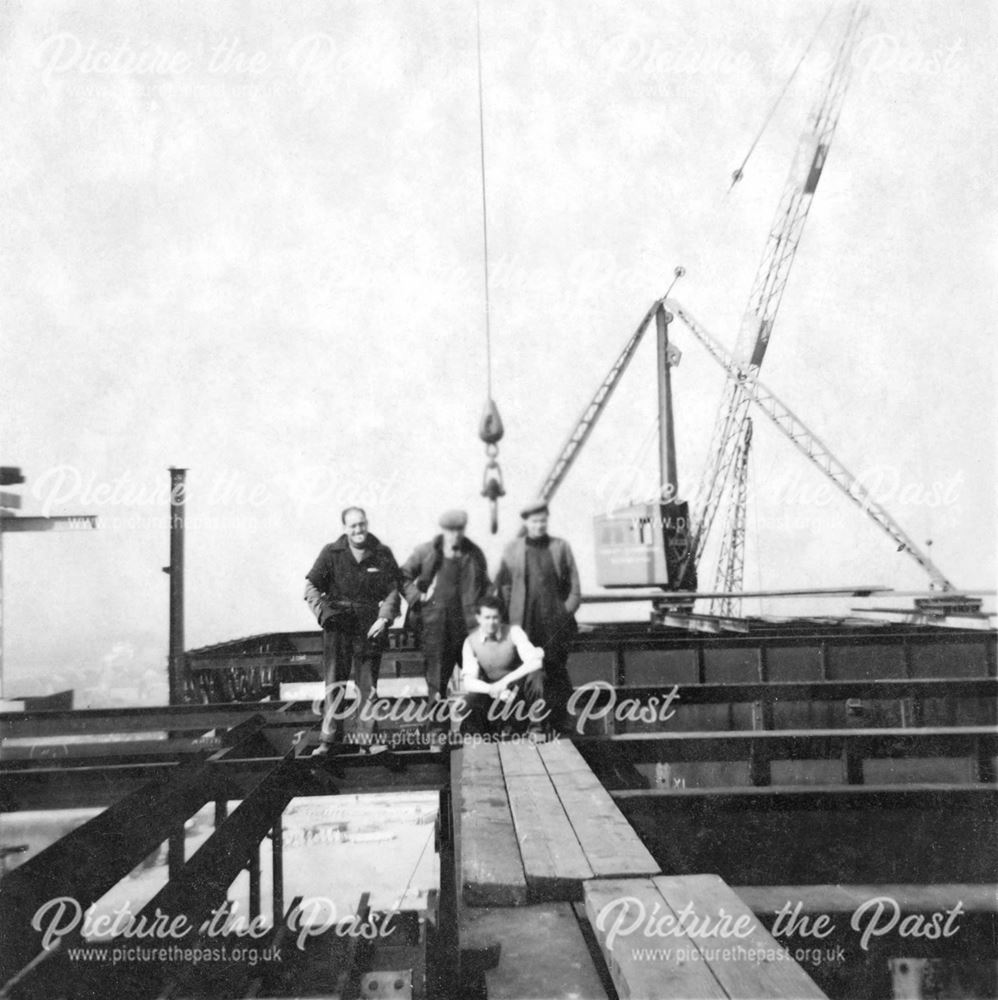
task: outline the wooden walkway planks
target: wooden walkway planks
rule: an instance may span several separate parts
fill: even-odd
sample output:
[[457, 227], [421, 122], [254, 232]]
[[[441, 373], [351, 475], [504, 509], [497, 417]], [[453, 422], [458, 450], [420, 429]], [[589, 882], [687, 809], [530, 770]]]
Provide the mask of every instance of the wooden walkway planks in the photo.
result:
[[[619, 997], [647, 1000], [726, 1000], [727, 996], [704, 962], [691, 957], [699, 952], [696, 945], [683, 933], [666, 938], [649, 936], [643, 933], [642, 915], [660, 914], [666, 909], [660, 894], [651, 879], [628, 879], [624, 880], [598, 880], [586, 883], [584, 888], [586, 911]], [[615, 926], [622, 932], [637, 922], [642, 924], [635, 932], [614, 934]], [[655, 951], [661, 949], [656, 958], [640, 951], [646, 948]]]
[[659, 874], [660, 869], [620, 810], [574, 746], [567, 739], [536, 745], [526, 740], [468, 745], [454, 754], [455, 794], [461, 830], [461, 897], [470, 905], [522, 905], [530, 901], [581, 901], [583, 881], [593, 878]]
[[[467, 746], [454, 754], [454, 804], [461, 888], [459, 935], [462, 951], [473, 965], [498, 947], [498, 964], [484, 972], [489, 998], [540, 996], [555, 998], [605, 998], [610, 981], [594, 967], [588, 944], [595, 938], [620, 998], [711, 1000], [779, 998], [818, 1000], [825, 995], [770, 935], [742, 899], [716, 875], [669, 877], [660, 874], [655, 862], [575, 747], [566, 740], [542, 745], [521, 741]], [[566, 902], [583, 897], [592, 932], [581, 930], [577, 913]]]
[[659, 874], [660, 868], [637, 834], [621, 813], [610, 795], [573, 745], [568, 740], [559, 740], [539, 746], [538, 751], [595, 877], [615, 877]]
[[527, 884], [533, 899], [564, 900], [582, 899], [581, 886], [584, 880], [592, 878], [594, 874], [535, 746], [525, 740], [499, 744], [499, 753]]
[[[619, 995], [659, 1000], [706, 998], [741, 998], [747, 1000], [778, 998], [824, 998], [824, 994], [766, 931], [739, 897], [716, 875], [661, 877], [651, 879], [595, 880], [585, 885], [586, 909]], [[726, 914], [732, 917], [727, 934], [718, 933], [718, 921]], [[680, 930], [675, 923], [684, 909], [692, 915], [684, 918]]]
[[[777, 956], [786, 952], [763, 927], [740, 897], [716, 874], [672, 877], [660, 876], [652, 880], [669, 907], [677, 914], [686, 907], [699, 916], [708, 916], [714, 924], [725, 914], [733, 916], [732, 926], [737, 927], [739, 919], [751, 933], [725, 936], [694, 931], [689, 934], [705, 956], [714, 956], [709, 962], [710, 969], [729, 997], [759, 998], [782, 997], [821, 1000], [825, 995], [795, 961]], [[754, 961], [746, 956], [756, 952]]]
[[484, 744], [455, 751], [452, 757], [454, 807], [460, 839], [460, 876], [459, 891], [465, 903], [471, 906], [521, 906], [527, 902], [527, 885], [499, 760], [498, 747], [494, 744]]

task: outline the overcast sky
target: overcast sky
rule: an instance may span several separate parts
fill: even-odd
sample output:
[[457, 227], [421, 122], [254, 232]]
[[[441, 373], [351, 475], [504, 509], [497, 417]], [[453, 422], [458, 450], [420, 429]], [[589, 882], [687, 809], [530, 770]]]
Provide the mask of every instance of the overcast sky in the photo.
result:
[[[727, 184], [828, 8], [822, 2], [482, 2], [482, 32], [495, 396], [508, 430], [499, 453], [507, 488], [498, 537], [488, 536], [477, 425], [486, 393], [474, 3], [469, 2], [69, 3], [4, 4], [0, 40], [2, 329], [4, 366], [3, 463], [24, 468], [24, 514], [99, 514], [98, 532], [6, 535], [4, 570], [7, 694], [77, 687], [80, 703], [164, 695], [168, 595], [167, 466], [188, 466], [187, 647], [313, 624], [301, 597], [303, 577], [322, 544], [340, 534], [339, 508], [358, 501], [400, 561], [433, 531], [441, 508], [464, 505], [493, 565], [583, 407], [677, 263], [688, 270], [673, 294], [724, 343], [732, 345], [790, 162], [848, 8], [838, 3], [732, 192]], [[958, 586], [995, 585], [994, 8], [991, 3], [872, 3], [840, 123], [765, 360], [762, 378], [859, 475]], [[746, 588], [873, 583], [924, 590], [928, 578], [848, 502], [822, 495], [822, 481], [763, 418], [756, 420], [745, 581]], [[621, 496], [643, 494], [656, 482], [654, 344], [650, 336], [554, 503], [551, 530], [573, 542], [587, 591], [596, 590], [590, 519]], [[674, 373], [681, 488], [695, 492], [722, 386], [722, 372], [678, 323], [673, 326], [684, 359]], [[794, 610], [771, 600], [761, 611]]]

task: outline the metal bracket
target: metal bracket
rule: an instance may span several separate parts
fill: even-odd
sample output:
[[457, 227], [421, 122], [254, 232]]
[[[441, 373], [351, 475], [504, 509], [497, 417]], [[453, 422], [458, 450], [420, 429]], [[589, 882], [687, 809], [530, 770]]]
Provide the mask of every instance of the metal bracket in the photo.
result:
[[363, 975], [360, 982], [360, 997], [364, 1000], [388, 1000], [412, 1000], [413, 994], [412, 969], [402, 970], [382, 970], [369, 972]]

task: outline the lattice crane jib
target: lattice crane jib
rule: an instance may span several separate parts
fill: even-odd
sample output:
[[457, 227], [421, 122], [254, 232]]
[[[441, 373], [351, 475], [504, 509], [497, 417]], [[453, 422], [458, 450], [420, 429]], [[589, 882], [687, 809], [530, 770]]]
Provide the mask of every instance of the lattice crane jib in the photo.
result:
[[740, 488], [731, 481], [745, 438], [752, 384], [757, 377], [764, 358], [814, 194], [824, 168], [849, 81], [854, 47], [866, 13], [862, 4], [853, 5], [826, 86], [800, 140], [774, 219], [769, 230], [762, 260], [755, 277], [732, 356], [734, 367], [727, 380], [713, 428], [705, 469], [695, 501], [693, 559], [700, 562], [718, 509], [726, 499], [737, 504], [732, 492]]
[[722, 547], [716, 573], [714, 591], [726, 595], [711, 600], [711, 613], [729, 617], [741, 615], [741, 598], [736, 596], [743, 588], [747, 509], [749, 457], [752, 439], [752, 419], [747, 417], [744, 424], [744, 431], [739, 441], [734, 483], [722, 536]]
[[[847, 499], [862, 510], [892, 541], [899, 552], [904, 551], [927, 573], [934, 587], [951, 593], [955, 588], [929, 556], [920, 548], [865, 486], [800, 419], [757, 378], [739, 383], [746, 400], [763, 412], [803, 455], [831, 481]], [[731, 380], [737, 380], [739, 365], [714, 336], [676, 300], [666, 300], [665, 305], [685, 326], [723, 368]]]

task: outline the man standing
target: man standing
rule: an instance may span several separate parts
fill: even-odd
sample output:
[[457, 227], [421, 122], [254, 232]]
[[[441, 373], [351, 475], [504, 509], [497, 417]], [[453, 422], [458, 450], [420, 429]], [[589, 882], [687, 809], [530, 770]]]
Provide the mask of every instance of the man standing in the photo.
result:
[[448, 510], [438, 519], [442, 532], [430, 541], [418, 546], [401, 569], [406, 600], [419, 616], [422, 624], [422, 647], [426, 663], [426, 679], [430, 706], [445, 695], [453, 667], [460, 662], [464, 642], [470, 630], [475, 627], [478, 602], [490, 589], [486, 559], [481, 549], [464, 536], [468, 518], [464, 510]]
[[[341, 688], [353, 673], [360, 694], [359, 713], [369, 703], [377, 682], [381, 656], [387, 637], [388, 626], [399, 613], [399, 570], [391, 551], [369, 532], [366, 512], [360, 507], [349, 507], [340, 515], [345, 531], [338, 539], [323, 548], [307, 576], [305, 599], [324, 631], [323, 648], [325, 707], [318, 755], [328, 754], [330, 744], [342, 735], [342, 723], [331, 719], [332, 710], [341, 700]], [[358, 730], [371, 731], [372, 724], [359, 721]]]
[[543, 696], [549, 712], [548, 724], [555, 731], [563, 728], [572, 685], [567, 671], [567, 660], [571, 641], [577, 630], [574, 614], [581, 602], [581, 592], [578, 572], [570, 546], [562, 539], [547, 535], [548, 507], [546, 501], [538, 500], [526, 505], [521, 511], [525, 532], [505, 548], [496, 582], [498, 592], [505, 603], [510, 623], [522, 627], [532, 643], [544, 649], [544, 670], [525, 679], [525, 683], [534, 696]]
[[471, 734], [493, 732], [507, 722], [514, 727], [540, 728], [539, 723], [531, 723], [530, 708], [536, 698], [526, 686], [519, 687], [517, 682], [535, 676], [543, 667], [544, 652], [530, 643], [524, 631], [518, 626], [501, 624], [501, 602], [495, 597], [485, 596], [479, 602], [476, 618], [478, 628], [465, 638], [462, 654], [463, 718], [462, 731]]

